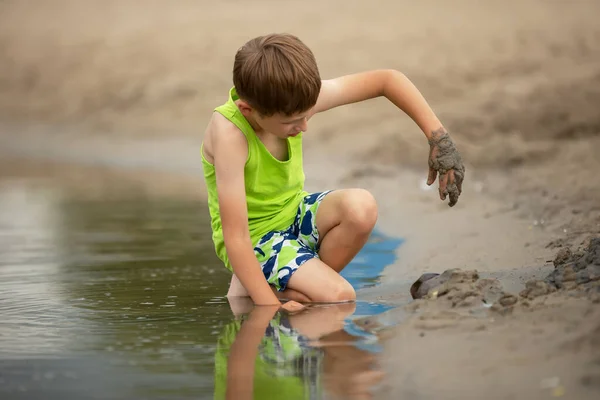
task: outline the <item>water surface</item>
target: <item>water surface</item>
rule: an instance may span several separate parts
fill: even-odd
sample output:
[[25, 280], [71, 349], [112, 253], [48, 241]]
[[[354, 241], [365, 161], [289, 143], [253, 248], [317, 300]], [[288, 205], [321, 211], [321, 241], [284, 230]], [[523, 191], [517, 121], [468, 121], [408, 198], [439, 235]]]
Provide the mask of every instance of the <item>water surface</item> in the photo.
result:
[[[207, 207], [200, 201], [142, 197], [86, 199], [24, 180], [0, 181], [0, 398], [14, 399], [103, 399], [224, 398], [227, 392], [237, 398], [325, 399], [337, 393], [345, 398], [366, 394], [385, 379], [377, 364], [377, 336], [360, 328], [354, 321], [359, 316], [383, 313], [392, 305], [360, 302], [348, 305], [314, 307], [296, 316], [256, 309], [245, 303], [230, 304], [224, 297], [230, 276], [213, 253]], [[376, 285], [382, 269], [394, 261], [394, 251], [402, 242], [375, 233], [368, 245], [343, 273], [357, 289]]]

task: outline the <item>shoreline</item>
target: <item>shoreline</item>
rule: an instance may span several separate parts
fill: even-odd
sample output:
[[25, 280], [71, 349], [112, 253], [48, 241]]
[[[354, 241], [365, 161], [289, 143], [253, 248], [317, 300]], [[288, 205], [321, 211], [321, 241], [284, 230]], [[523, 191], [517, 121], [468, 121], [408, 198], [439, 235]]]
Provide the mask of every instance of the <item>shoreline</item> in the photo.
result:
[[[324, 165], [313, 161], [320, 156], [313, 151], [306, 163], [307, 185], [308, 190], [357, 186], [371, 191], [378, 200], [380, 215], [376, 228], [385, 235], [403, 238], [403, 243], [396, 251], [396, 261], [385, 268], [376, 287], [363, 289], [360, 300], [397, 304], [394, 308], [373, 318], [359, 318], [354, 321], [379, 337], [383, 356], [381, 362], [385, 370], [419, 377], [413, 383], [420, 393], [441, 395], [449, 389], [464, 396], [488, 396], [492, 387], [499, 396], [528, 394], [529, 398], [546, 398], [548, 390], [568, 390], [581, 398], [594, 398], [596, 383], [600, 378], [600, 368], [594, 367], [594, 360], [600, 360], [600, 348], [590, 344], [600, 317], [599, 308], [589, 296], [575, 296], [577, 291], [560, 291], [539, 297], [528, 308], [519, 304], [509, 312], [469, 315], [469, 309], [450, 308], [443, 299], [411, 301], [409, 287], [422, 273], [458, 268], [464, 271], [477, 270], [481, 279], [498, 279], [504, 291], [517, 296], [529, 279], [543, 279], [555, 267], [551, 264], [558, 251], [549, 244], [562, 240], [564, 246], [577, 243], [566, 235], [560, 236], [561, 223], [535, 226], [522, 212], [528, 205], [517, 207], [481, 189], [495, 174], [479, 171], [472, 174], [479, 178], [467, 183], [458, 204], [451, 209], [437, 197], [437, 188], [427, 189], [422, 184], [426, 173], [377, 166], [367, 169], [360, 165], [353, 167], [368, 172], [350, 179], [353, 169], [340, 168], [335, 159], [328, 160], [327, 177], [320, 173]], [[203, 200], [205, 196], [201, 174], [180, 173], [168, 168], [161, 171], [110, 164], [111, 153], [98, 156], [103, 165], [58, 161], [55, 153], [53, 161], [38, 161], [34, 153], [27, 157], [0, 153], [0, 170], [3, 176], [35, 178], [42, 185], [53, 185], [54, 178], [79, 197], [106, 200], [106, 188], [121, 182], [108, 196], [146, 196]], [[390, 383], [378, 389], [381, 397], [406, 395], [407, 386]], [[550, 376], [559, 375], [561, 380], [554, 388], [541, 390], [533, 377], [543, 376], [541, 371]], [[479, 385], [466, 387], [461, 383], [478, 375]], [[531, 336], [538, 341], [529, 348], [521, 338]], [[478, 368], [455, 368], [464, 363]], [[409, 371], [404, 364], [407, 356], [411, 361]], [[568, 367], [573, 362], [578, 368]], [[551, 356], [552, 363], [545, 362]]]
[[[307, 191], [358, 186], [372, 191], [380, 207], [377, 229], [386, 235], [403, 238], [395, 263], [384, 268], [381, 284], [360, 294], [366, 299], [385, 299], [410, 306], [397, 308], [384, 318], [403, 322], [392, 329], [375, 329], [384, 344], [382, 362], [391, 380], [376, 392], [378, 398], [460, 398], [545, 399], [553, 397], [596, 399], [600, 391], [600, 317], [595, 295], [572, 283], [586, 275], [553, 261], [568, 248], [576, 249], [600, 234], [600, 156], [600, 39], [600, 2], [552, 2], [541, 0], [522, 2], [469, 1], [391, 2], [382, 7], [354, 0], [279, 4], [258, 0], [249, 7], [227, 2], [181, 1], [176, 8], [154, 0], [141, 7], [134, 1], [55, 2], [31, 7], [16, 1], [0, 2], [0, 61], [4, 73], [0, 80], [0, 176], [29, 176], [39, 185], [62, 184], [75, 195], [88, 199], [131, 196], [176, 197], [202, 201], [205, 192], [199, 154], [204, 128], [214, 107], [224, 102], [231, 85], [231, 66], [236, 49], [249, 38], [268, 32], [296, 33], [314, 51], [323, 79], [376, 68], [398, 69], [416, 84], [453, 138], [467, 166], [463, 193], [453, 209], [437, 197], [437, 181], [431, 189], [422, 184], [427, 176], [427, 142], [415, 123], [383, 98], [338, 108], [312, 118], [303, 146]], [[446, 281], [441, 297], [410, 302], [409, 286], [424, 272], [440, 273], [458, 268], [462, 271], [451, 285]], [[500, 307], [478, 308], [488, 278], [499, 278]], [[527, 287], [527, 281], [542, 279], [557, 270], [570, 288], [553, 291], [543, 284]], [[521, 296], [524, 287], [541, 296]]]

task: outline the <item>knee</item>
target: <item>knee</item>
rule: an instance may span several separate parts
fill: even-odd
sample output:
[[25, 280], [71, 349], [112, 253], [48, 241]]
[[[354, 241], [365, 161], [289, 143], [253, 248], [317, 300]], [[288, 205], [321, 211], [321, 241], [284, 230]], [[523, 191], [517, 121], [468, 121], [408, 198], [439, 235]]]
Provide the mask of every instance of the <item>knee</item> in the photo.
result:
[[356, 293], [354, 289], [350, 283], [344, 280], [335, 290], [333, 290], [334, 301], [339, 302], [343, 302], [352, 301], [356, 300]]
[[328, 293], [324, 293], [322, 301], [325, 302], [336, 303], [343, 302], [356, 301], [356, 293], [354, 289], [348, 281], [342, 280], [329, 290]]
[[343, 203], [343, 209], [347, 222], [352, 224], [355, 231], [362, 233], [370, 233], [375, 226], [378, 216], [378, 209], [376, 201], [372, 194], [368, 191], [363, 189], [353, 189], [349, 196], [345, 200]]

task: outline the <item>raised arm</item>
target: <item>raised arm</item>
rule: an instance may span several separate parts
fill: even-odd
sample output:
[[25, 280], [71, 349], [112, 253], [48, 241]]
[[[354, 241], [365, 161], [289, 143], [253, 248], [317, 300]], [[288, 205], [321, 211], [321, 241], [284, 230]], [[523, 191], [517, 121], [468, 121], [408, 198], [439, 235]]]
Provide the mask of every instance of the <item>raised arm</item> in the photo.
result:
[[440, 199], [444, 201], [449, 194], [449, 206], [455, 206], [462, 191], [462, 183], [466, 172], [460, 155], [448, 133], [421, 93], [407, 77], [399, 71], [386, 69], [387, 70], [375, 70], [348, 75], [329, 80], [322, 81], [321, 91], [317, 102], [309, 116], [343, 105], [354, 103], [378, 97], [384, 96], [405, 113], [418, 125], [428, 140], [430, 147], [428, 162], [429, 166], [428, 185], [433, 184], [439, 172], [439, 191]]
[[222, 123], [213, 134], [213, 152], [220, 212], [226, 250], [235, 274], [249, 294], [255, 304], [260, 305], [280, 305], [279, 301], [270, 288], [268, 283], [265, 279], [259, 263], [255, 257], [249, 231], [244, 179], [244, 167], [248, 153], [247, 141], [242, 133], [234, 126], [228, 123]]
[[322, 90], [312, 113], [322, 112], [340, 106], [383, 96], [390, 100], [396, 106], [407, 114], [421, 129], [429, 140], [432, 132], [443, 127], [441, 123], [420, 92], [408, 78], [399, 71], [388, 69], [382, 69], [363, 72], [347, 75], [332, 79], [322, 81]]

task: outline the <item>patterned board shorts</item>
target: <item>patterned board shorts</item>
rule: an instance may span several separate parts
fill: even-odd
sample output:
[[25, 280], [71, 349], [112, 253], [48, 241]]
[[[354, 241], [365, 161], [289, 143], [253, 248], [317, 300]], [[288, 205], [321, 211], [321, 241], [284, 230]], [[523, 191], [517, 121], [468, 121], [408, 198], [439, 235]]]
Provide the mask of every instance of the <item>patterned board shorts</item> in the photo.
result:
[[313, 258], [318, 258], [319, 234], [316, 225], [316, 213], [322, 200], [332, 190], [310, 194], [304, 197], [298, 208], [297, 214], [294, 223], [286, 230], [269, 232], [260, 239], [254, 249], [255, 254], [262, 268], [263, 273], [269, 284], [273, 285], [278, 291], [283, 291], [287, 286], [289, 280], [294, 272], [304, 263]]

